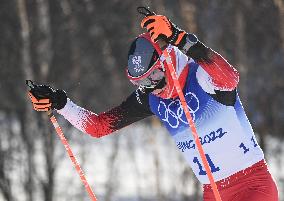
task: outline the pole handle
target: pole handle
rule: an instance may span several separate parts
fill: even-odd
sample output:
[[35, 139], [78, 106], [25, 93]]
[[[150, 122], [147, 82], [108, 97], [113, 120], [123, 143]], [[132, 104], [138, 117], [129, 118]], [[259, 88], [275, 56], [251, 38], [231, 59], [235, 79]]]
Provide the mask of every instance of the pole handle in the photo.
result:
[[26, 80], [26, 85], [31, 89], [33, 89], [35, 86], [32, 80]]
[[147, 16], [156, 15], [154, 12], [150, 11], [150, 8], [148, 7], [141, 6], [137, 7], [137, 12], [147, 17]]

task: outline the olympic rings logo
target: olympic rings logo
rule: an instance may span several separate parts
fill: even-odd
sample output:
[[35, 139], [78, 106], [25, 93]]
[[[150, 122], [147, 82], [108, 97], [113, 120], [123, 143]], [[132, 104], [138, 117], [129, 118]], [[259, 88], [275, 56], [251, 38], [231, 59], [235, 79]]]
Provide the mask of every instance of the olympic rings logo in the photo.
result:
[[[176, 128], [182, 123], [189, 125], [187, 120], [183, 109], [181, 103], [179, 99], [178, 99], [171, 101], [168, 105], [163, 101], [161, 100], [158, 106], [158, 112], [162, 121], [167, 122], [172, 128]], [[191, 92], [185, 93], [185, 97], [189, 111], [192, 116], [193, 122], [195, 119], [195, 114], [199, 109], [199, 100], [195, 94]]]

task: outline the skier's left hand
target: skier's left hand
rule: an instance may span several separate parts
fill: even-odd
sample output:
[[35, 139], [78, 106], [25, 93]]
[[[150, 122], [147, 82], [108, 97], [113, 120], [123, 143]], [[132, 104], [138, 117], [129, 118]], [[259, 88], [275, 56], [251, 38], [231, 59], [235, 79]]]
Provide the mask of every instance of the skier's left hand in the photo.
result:
[[181, 40], [186, 37], [186, 32], [182, 30], [179, 28], [169, 20], [166, 16], [160, 15], [151, 15], [146, 17], [142, 20], [141, 25], [142, 28], [146, 28], [150, 35], [153, 41], [156, 42], [160, 39], [164, 40], [168, 43], [169, 43], [178, 47], [181, 46], [180, 42], [185, 40]]

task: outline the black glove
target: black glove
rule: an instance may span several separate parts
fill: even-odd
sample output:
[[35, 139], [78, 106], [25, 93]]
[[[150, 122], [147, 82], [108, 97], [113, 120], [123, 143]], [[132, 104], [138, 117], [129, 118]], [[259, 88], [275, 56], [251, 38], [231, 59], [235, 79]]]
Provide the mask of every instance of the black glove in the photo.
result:
[[28, 80], [27, 79], [26, 83], [30, 88], [29, 92], [28, 94], [30, 98], [34, 108], [37, 111], [47, 111], [51, 109], [55, 109], [59, 110], [63, 108], [66, 105], [67, 101], [67, 97], [66, 92], [60, 89], [56, 89], [56, 90], [51, 87], [47, 85], [35, 85], [32, 81]]

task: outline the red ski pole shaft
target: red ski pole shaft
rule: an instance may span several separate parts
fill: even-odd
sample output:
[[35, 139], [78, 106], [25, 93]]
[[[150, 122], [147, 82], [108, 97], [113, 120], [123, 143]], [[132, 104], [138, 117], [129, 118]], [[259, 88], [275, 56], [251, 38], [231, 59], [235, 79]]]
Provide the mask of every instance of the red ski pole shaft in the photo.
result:
[[216, 201], [222, 201], [221, 197], [216, 184], [214, 180], [213, 175], [210, 169], [210, 167], [206, 158], [205, 153], [202, 146], [194, 123], [190, 114], [190, 112], [187, 106], [187, 104], [179, 82], [173, 65], [169, 54], [166, 48], [163, 52], [164, 57], [165, 55], [166, 62], [168, 66], [170, 71], [171, 77], [173, 79], [175, 87], [178, 93], [179, 98], [183, 108], [188, 122], [195, 140], [196, 145], [204, 166], [212, 188]]
[[90, 186], [88, 183], [83, 171], [80, 166], [75, 157], [67, 140], [64, 135], [64, 134], [57, 121], [54, 115], [53, 115], [51, 111], [48, 115], [56, 131], [56, 132], [65, 148], [71, 160], [74, 165], [76, 170], [80, 177], [80, 178], [84, 185], [86, 190], [88, 193], [92, 201], [97, 201], [97, 199]]

